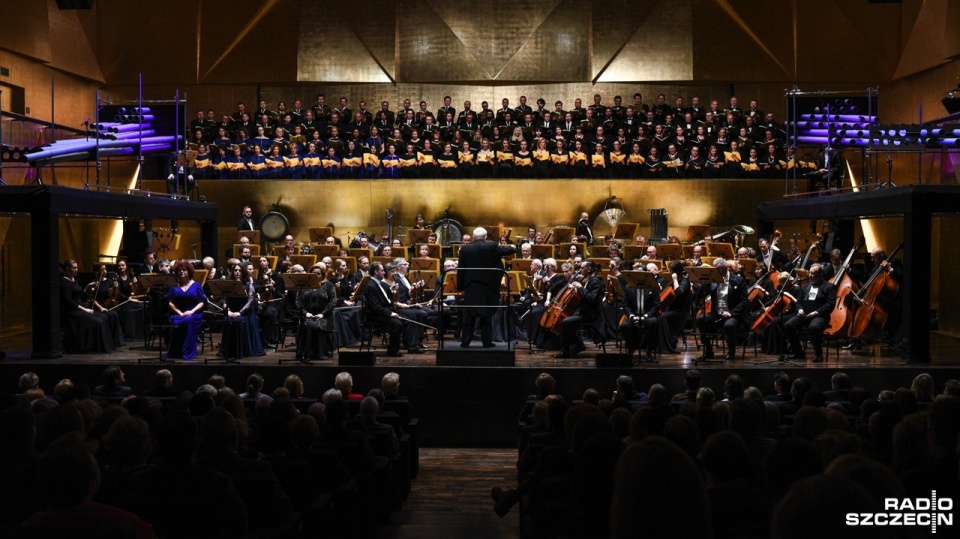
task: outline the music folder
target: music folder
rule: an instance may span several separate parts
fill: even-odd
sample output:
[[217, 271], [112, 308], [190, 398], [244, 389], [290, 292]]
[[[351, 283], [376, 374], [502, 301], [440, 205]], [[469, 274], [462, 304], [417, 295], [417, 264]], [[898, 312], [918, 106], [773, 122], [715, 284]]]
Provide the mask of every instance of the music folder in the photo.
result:
[[285, 273], [281, 275], [286, 290], [301, 290], [318, 288], [320, 285], [320, 281], [319, 276], [313, 273]]
[[704, 266], [698, 267], [689, 266], [685, 268], [691, 283], [719, 283], [723, 281], [723, 278], [717, 268]]
[[212, 297], [216, 299], [227, 297], [245, 297], [247, 293], [241, 281], [233, 280], [210, 280], [208, 284]]
[[660, 286], [656, 279], [657, 275], [658, 274], [644, 271], [625, 271], [621, 273], [625, 278], [629, 287], [637, 289], [641, 289], [660, 290]]

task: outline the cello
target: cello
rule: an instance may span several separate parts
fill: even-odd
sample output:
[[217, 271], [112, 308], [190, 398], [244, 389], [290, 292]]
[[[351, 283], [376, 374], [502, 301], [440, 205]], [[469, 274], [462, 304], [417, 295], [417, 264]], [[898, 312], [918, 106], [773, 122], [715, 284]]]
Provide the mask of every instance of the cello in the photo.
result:
[[891, 277], [886, 269], [903, 244], [902, 243], [885, 259], [886, 267], [883, 263], [876, 268], [871, 276], [864, 284], [858, 293], [853, 296], [859, 304], [850, 327], [849, 334], [851, 338], [858, 339], [869, 342], [875, 341], [879, 338], [888, 318], [887, 308], [899, 291], [899, 283]]
[[819, 242], [814, 242], [809, 247], [799, 267], [793, 268], [789, 274], [781, 272], [778, 276], [778, 295], [764, 310], [754, 321], [751, 327], [752, 331], [760, 336], [778, 315], [790, 309], [797, 300], [793, 296], [786, 292], [787, 285], [796, 282], [795, 271], [806, 267], [813, 250], [819, 248]]
[[831, 336], [846, 337], [850, 329], [858, 305], [854, 300], [854, 294], [858, 293], [859, 288], [849, 275], [847, 268], [852, 258], [864, 242], [862, 237], [860, 241], [855, 245], [844, 261], [842, 266], [838, 268], [831, 282], [837, 287], [837, 299], [834, 309], [831, 313], [829, 323], [823, 334]]
[[568, 284], [551, 304], [541, 317], [540, 322], [540, 326], [559, 336], [562, 331], [562, 324], [564, 319], [573, 315], [576, 310], [580, 305], [581, 297], [576, 287], [573, 287]]

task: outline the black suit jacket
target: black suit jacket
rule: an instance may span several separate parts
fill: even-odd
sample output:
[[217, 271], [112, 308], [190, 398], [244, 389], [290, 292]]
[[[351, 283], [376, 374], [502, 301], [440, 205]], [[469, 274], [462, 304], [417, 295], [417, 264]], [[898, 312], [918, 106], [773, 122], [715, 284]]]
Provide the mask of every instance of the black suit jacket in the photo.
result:
[[835, 307], [836, 301], [836, 286], [828, 281], [824, 281], [819, 284], [819, 288], [813, 300], [807, 299], [813, 284], [809, 283], [802, 286], [800, 290], [800, 294], [796, 299], [805, 312], [810, 314], [814, 309], [819, 317], [828, 317]]
[[251, 219], [249, 224], [245, 218], [241, 217], [238, 221], [237, 228], [238, 231], [249, 230], [256, 230], [256, 223]]
[[389, 318], [393, 315], [391, 302], [388, 298], [390, 293], [385, 289], [383, 284], [371, 278], [368, 282], [363, 292], [364, 308], [364, 313], [369, 316], [373, 316]]
[[[660, 304], [660, 292], [649, 289], [640, 289], [629, 287], [625, 287], [625, 303], [624, 303], [626, 314], [640, 316], [646, 315], [651, 316], [657, 316]], [[641, 294], [643, 297], [643, 311], [638, 306], [641, 302], [637, 299]]]
[[500, 285], [503, 274], [501, 271], [490, 271], [503, 268], [501, 257], [516, 253], [516, 247], [509, 245], [500, 245], [494, 242], [476, 241], [461, 247], [459, 254], [457, 286], [460, 291], [464, 293], [464, 300], [467, 305], [498, 305]]
[[[729, 278], [727, 297], [727, 301], [728, 309], [734, 318], [742, 318], [748, 303], [748, 287], [744, 279], [738, 275], [730, 273]], [[718, 291], [719, 283], [710, 283], [709, 292], [713, 307], [713, 311], [716, 316], [720, 314], [717, 309], [718, 303], [717, 295]]]

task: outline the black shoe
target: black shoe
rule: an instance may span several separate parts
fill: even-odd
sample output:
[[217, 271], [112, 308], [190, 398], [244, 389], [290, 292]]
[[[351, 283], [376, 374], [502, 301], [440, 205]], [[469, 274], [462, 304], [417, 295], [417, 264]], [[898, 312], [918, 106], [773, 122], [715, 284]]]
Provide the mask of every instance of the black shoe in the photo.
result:
[[699, 361], [710, 360], [714, 359], [714, 357], [713, 353], [705, 353], [696, 358], [695, 361]]
[[860, 350], [861, 346], [859, 341], [854, 341], [852, 342], [847, 344], [842, 347], [843, 350]]
[[421, 343], [421, 344], [417, 346], [417, 350], [421, 352], [425, 352], [429, 351], [429, 348], [425, 345]]
[[386, 357], [394, 357], [396, 358], [403, 357], [403, 353], [399, 351], [394, 352], [390, 352], [388, 351], [386, 355]]
[[735, 356], [731, 354], [726, 354], [724, 358], [724, 361], [733, 361], [735, 360]]
[[470, 343], [468, 342], [461, 342], [460, 347], [463, 348], [468, 348], [470, 347]]
[[552, 357], [562, 359], [570, 359], [574, 357], [570, 352], [566, 351], [560, 351], [560, 352], [556, 354]]
[[814, 357], [812, 361], [814, 363], [819, 363], [823, 362], [823, 360], [822, 356], [818, 355]]
[[519, 496], [516, 490], [512, 489], [508, 489], [501, 492], [495, 504], [495, 511], [498, 516], [504, 517], [519, 500]]
[[482, 348], [488, 349], [489, 348], [494, 348], [497, 346], [493, 343], [484, 343], [483, 345], [482, 343]]
[[795, 353], [787, 355], [786, 358], [788, 360], [805, 360], [805, 356], [802, 352], [800, 353]]

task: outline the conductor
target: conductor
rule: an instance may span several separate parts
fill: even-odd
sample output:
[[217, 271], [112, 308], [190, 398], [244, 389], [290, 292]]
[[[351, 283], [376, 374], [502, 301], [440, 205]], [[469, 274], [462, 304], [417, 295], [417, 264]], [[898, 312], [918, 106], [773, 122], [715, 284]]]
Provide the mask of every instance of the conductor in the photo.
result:
[[487, 230], [478, 226], [473, 233], [473, 242], [462, 246], [459, 252], [457, 287], [463, 294], [466, 305], [461, 326], [461, 347], [468, 348], [472, 339], [475, 322], [479, 318], [482, 344], [484, 348], [493, 348], [491, 318], [499, 301], [499, 293], [503, 269], [501, 257], [516, 253], [516, 246], [487, 242]]

